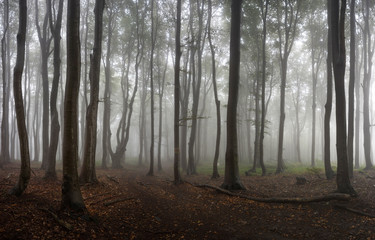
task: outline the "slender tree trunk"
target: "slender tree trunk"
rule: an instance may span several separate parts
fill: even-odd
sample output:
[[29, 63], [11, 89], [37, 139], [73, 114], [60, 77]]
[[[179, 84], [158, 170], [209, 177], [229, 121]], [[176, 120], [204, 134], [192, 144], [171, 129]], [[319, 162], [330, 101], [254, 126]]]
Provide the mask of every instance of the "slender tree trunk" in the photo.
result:
[[[360, 81], [358, 80], [356, 81], [355, 82], [355, 100], [356, 104], [355, 111], [355, 156], [354, 158], [355, 164], [354, 168], [357, 169], [359, 168], [359, 154], [360, 146], [359, 148], [360, 132], [360, 118], [361, 114], [360, 109], [361, 104], [360, 103], [361, 98], [360, 93]], [[363, 60], [363, 55], [362, 53], [360, 60], [361, 61], [355, 61], [356, 74], [354, 75], [358, 76], [360, 75], [360, 71]], [[359, 52], [357, 48], [356, 53], [358, 53]]]
[[25, 117], [23, 101], [22, 92], [22, 77], [24, 65], [25, 55], [25, 41], [26, 37], [27, 17], [27, 0], [19, 0], [19, 27], [17, 37], [17, 55], [16, 62], [13, 75], [14, 76], [13, 85], [14, 97], [18, 132], [21, 157], [21, 168], [19, 178], [17, 183], [12, 190], [11, 188], [10, 194], [14, 195], [19, 196], [23, 193], [27, 186], [30, 178], [31, 171], [30, 166], [30, 162], [29, 147], [27, 129], [26, 131]]
[[176, 43], [176, 47], [175, 51], [176, 51], [174, 75], [174, 80], [175, 84], [174, 89], [174, 142], [174, 180], [175, 184], [179, 184], [181, 181], [179, 166], [180, 157], [179, 134], [179, 126], [180, 106], [179, 102], [180, 94], [180, 69], [181, 47], [180, 37], [181, 31], [181, 0], [177, 0], [177, 10], [176, 33], [176, 37], [175, 39]]
[[151, 41], [150, 72], [150, 79], [151, 99], [151, 104], [150, 108], [151, 116], [151, 132], [150, 153], [150, 167], [149, 171], [147, 175], [152, 176], [153, 176], [154, 172], [154, 131], [155, 133], [154, 126], [154, 117], [155, 119], [154, 112], [154, 78], [153, 74], [154, 56], [155, 40], [156, 42], [155, 33], [154, 12], [154, 0], [151, 0]]
[[365, 13], [364, 16], [364, 20], [363, 43], [364, 65], [363, 88], [363, 116], [364, 120], [363, 127], [364, 141], [364, 145], [365, 161], [366, 165], [365, 169], [372, 169], [371, 150], [371, 145], [370, 122], [370, 106], [369, 108], [370, 100], [370, 89], [371, 85], [370, 83], [371, 79], [372, 65], [373, 50], [371, 46], [371, 36], [369, 22], [370, 14], [369, 16], [370, 1], [368, 0], [363, 1], [366, 3], [364, 9]]
[[348, 123], [348, 159], [349, 173], [349, 177], [353, 177], [353, 152], [354, 148], [353, 144], [354, 134], [354, 98], [355, 76], [355, 63], [356, 59], [355, 44], [355, 38], [356, 30], [355, 26], [356, 22], [355, 17], [355, 0], [351, 0], [350, 7], [350, 68], [349, 87], [349, 91]]
[[237, 127], [237, 113], [238, 93], [239, 81], [240, 59], [240, 35], [242, 0], [237, 1], [232, 1], [231, 12], [230, 56], [229, 77], [229, 93], [228, 98], [227, 121], [227, 143], [225, 159], [225, 172], [224, 181], [221, 188], [230, 189], [245, 189], [240, 179], [238, 164], [238, 150]]
[[212, 0], [208, 0], [208, 39], [210, 47], [211, 54], [212, 68], [212, 80], [214, 96], [216, 109], [216, 126], [217, 128], [216, 135], [215, 150], [213, 164], [213, 171], [212, 178], [214, 179], [219, 178], [218, 165], [219, 156], [220, 152], [221, 128], [221, 123], [220, 102], [218, 96], [217, 84], [216, 79], [216, 69], [215, 50], [214, 46], [212, 42], [211, 30], [212, 10]]
[[80, 189], [77, 169], [78, 155], [78, 133], [78, 100], [80, 81], [80, 72], [81, 68], [80, 53], [79, 27], [80, 11], [80, 0], [68, 0], [67, 13], [67, 69], [64, 106], [63, 156], [63, 173], [62, 196], [61, 208], [81, 211], [86, 209], [83, 200]]
[[[330, 140], [330, 121], [332, 109], [332, 90], [333, 86], [332, 71], [332, 33], [329, 29], [328, 34], [328, 41], [327, 50], [328, 51], [327, 58], [327, 98], [325, 106], [324, 129], [324, 161], [326, 178], [331, 180], [334, 176], [334, 173], [331, 167]], [[332, 0], [327, 0], [327, 4], [328, 24], [330, 28], [331, 22], [331, 8]]]
[[54, 41], [54, 58], [53, 62], [54, 68], [54, 74], [51, 93], [51, 101], [50, 105], [51, 117], [51, 131], [50, 144], [48, 156], [48, 162], [45, 177], [55, 179], [56, 177], [56, 173], [55, 169], [56, 165], [56, 157], [58, 145], [60, 130], [60, 126], [58, 118], [57, 103], [57, 99], [60, 76], [61, 63], [60, 54], [61, 23], [62, 22], [63, 0], [59, 0], [58, 13], [56, 21], [55, 26], [52, 25], [52, 11], [51, 0], [47, 0], [50, 9], [49, 11], [50, 17], [49, 15], [51, 31], [53, 33]]
[[10, 83], [8, 75], [11, 73], [8, 70], [8, 62], [7, 58], [8, 54], [8, 47], [9, 43], [8, 39], [9, 31], [9, 0], [4, 0], [4, 31], [3, 36], [1, 40], [1, 49], [2, 67], [3, 89], [2, 115], [1, 130], [1, 142], [0, 163], [0, 167], [2, 167], [2, 164], [10, 162], [9, 143], [9, 104], [10, 94], [9, 87]]
[[[332, 61], [334, 73], [336, 100], [336, 125], [337, 133], [336, 131], [337, 165], [337, 190], [341, 193], [346, 193], [354, 195], [356, 194], [350, 183], [349, 175], [347, 151], [346, 132], [347, 131], [346, 124], [345, 83], [345, 62], [346, 58], [345, 51], [345, 20], [346, 0], [333, 0], [331, 8], [331, 22], [330, 29], [332, 33]], [[339, 6], [341, 1], [341, 7]]]
[[100, 71], [100, 65], [102, 46], [103, 13], [104, 9], [104, 0], [96, 0], [94, 12], [95, 12], [95, 22], [94, 45], [92, 57], [90, 57], [90, 76], [89, 74], [90, 82], [90, 102], [87, 109], [86, 119], [85, 142], [84, 148], [83, 163], [80, 177], [80, 181], [85, 183], [94, 182], [98, 182], [96, 175], [95, 167], [96, 153], [97, 131], [97, 119], [98, 111], [99, 93]]

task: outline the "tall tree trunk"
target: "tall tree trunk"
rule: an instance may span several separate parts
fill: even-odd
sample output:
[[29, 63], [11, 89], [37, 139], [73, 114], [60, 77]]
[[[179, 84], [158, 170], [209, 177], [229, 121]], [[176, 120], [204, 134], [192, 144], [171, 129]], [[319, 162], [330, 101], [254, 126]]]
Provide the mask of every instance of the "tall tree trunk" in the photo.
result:
[[27, 0], [19, 0], [19, 28], [17, 36], [17, 55], [16, 62], [13, 75], [14, 76], [13, 85], [14, 97], [18, 132], [21, 157], [21, 168], [19, 178], [17, 183], [12, 190], [11, 188], [10, 194], [14, 195], [19, 196], [23, 193], [27, 186], [30, 178], [31, 169], [30, 168], [30, 162], [29, 147], [27, 129], [26, 131], [25, 117], [23, 101], [22, 92], [22, 77], [24, 65], [25, 55], [25, 41], [26, 37], [27, 17]]
[[10, 73], [7, 66], [9, 62], [7, 58], [8, 56], [9, 43], [8, 39], [9, 33], [9, 0], [4, 0], [4, 31], [3, 36], [1, 40], [1, 49], [2, 67], [3, 89], [2, 115], [1, 130], [1, 142], [0, 163], [0, 167], [2, 164], [10, 162], [9, 143], [9, 111], [10, 87], [9, 89], [10, 82], [8, 77]]
[[43, 21], [42, 29], [39, 24], [39, 11], [38, 0], [35, 1], [36, 18], [35, 18], [38, 37], [40, 45], [41, 53], [41, 73], [42, 79], [43, 99], [42, 130], [42, 164], [41, 168], [46, 169], [48, 164], [49, 138], [49, 103], [50, 105], [49, 98], [49, 90], [48, 67], [48, 60], [50, 52], [50, 44], [52, 39], [48, 33], [48, 27], [49, 9], [47, 6]]
[[176, 35], [175, 39], [176, 43], [175, 53], [176, 55], [175, 59], [174, 80], [175, 85], [174, 88], [174, 146], [174, 183], [178, 185], [181, 181], [179, 166], [180, 157], [179, 134], [179, 126], [180, 106], [179, 102], [180, 94], [180, 69], [181, 47], [181, 41], [180, 37], [181, 31], [181, 0], [177, 0], [177, 12], [176, 31]]
[[110, 125], [111, 103], [111, 64], [110, 60], [111, 56], [111, 44], [112, 40], [113, 20], [114, 15], [112, 7], [109, 7], [107, 13], [108, 11], [108, 31], [107, 46], [105, 62], [105, 78], [104, 101], [103, 124], [102, 149], [103, 153], [102, 158], [102, 167], [107, 169], [107, 165], [109, 158], [109, 144], [111, 136], [110, 129]]
[[156, 39], [155, 36], [156, 31], [155, 27], [154, 18], [154, 0], [151, 0], [151, 41], [150, 72], [150, 80], [151, 100], [151, 104], [150, 108], [151, 116], [151, 131], [150, 152], [150, 167], [149, 171], [147, 175], [152, 176], [153, 176], [154, 172], [154, 130], [154, 99], [154, 78], [153, 74], [154, 56], [154, 51]]
[[54, 27], [53, 25], [51, 0], [47, 0], [49, 11], [49, 16], [51, 31], [53, 35], [54, 39], [54, 58], [53, 62], [54, 68], [54, 74], [51, 93], [51, 101], [50, 105], [51, 117], [51, 131], [50, 144], [48, 156], [48, 162], [46, 172], [44, 177], [56, 179], [56, 173], [55, 169], [56, 163], [56, 157], [58, 145], [60, 130], [60, 126], [58, 118], [57, 103], [58, 89], [59, 85], [61, 64], [60, 53], [61, 24], [62, 20], [63, 4], [63, 0], [59, 0], [58, 13], [57, 18]]
[[[330, 141], [330, 121], [332, 109], [332, 90], [333, 86], [332, 71], [332, 33], [329, 29], [328, 33], [327, 50], [328, 51], [327, 58], [327, 98], [325, 106], [324, 127], [324, 158], [325, 174], [327, 179], [331, 179], [335, 176], [331, 166]], [[328, 26], [332, 25], [331, 24], [331, 8], [332, 0], [327, 0], [327, 4]]]
[[83, 163], [80, 176], [80, 181], [85, 183], [94, 182], [98, 182], [96, 175], [95, 167], [96, 153], [97, 131], [97, 119], [98, 111], [99, 93], [100, 71], [100, 65], [102, 46], [103, 18], [104, 4], [104, 0], [96, 0], [94, 12], [95, 12], [95, 22], [94, 45], [92, 57], [90, 57], [90, 76], [89, 74], [90, 82], [90, 102], [87, 109], [86, 119], [85, 142], [84, 148]]
[[345, 20], [346, 0], [333, 0], [331, 8], [331, 21], [330, 30], [332, 34], [332, 61], [334, 73], [336, 100], [336, 126], [337, 130], [336, 134], [337, 162], [337, 190], [341, 193], [356, 194], [350, 183], [348, 165], [346, 138], [346, 121], [345, 86], [345, 62], [346, 58], [345, 49]]
[[216, 109], [216, 129], [217, 127], [216, 135], [215, 150], [213, 164], [213, 171], [212, 178], [214, 179], [219, 178], [218, 165], [219, 156], [220, 152], [221, 127], [221, 123], [220, 102], [218, 96], [217, 84], [216, 79], [216, 69], [215, 50], [214, 46], [212, 42], [211, 30], [212, 12], [212, 0], [208, 0], [208, 39], [211, 53], [212, 69], [212, 80], [214, 96]]
[[[357, 169], [359, 168], [359, 154], [360, 146], [359, 148], [360, 132], [360, 119], [361, 113], [360, 109], [361, 103], [360, 104], [361, 99], [360, 92], [360, 87], [361, 83], [358, 79], [356, 82], [355, 80], [355, 101], [356, 105], [355, 110], [355, 156], [354, 158], [355, 164], [354, 168]], [[360, 76], [360, 71], [363, 61], [363, 54], [361, 54], [361, 56], [360, 61], [355, 61], [356, 76]], [[357, 46], [356, 53], [359, 53], [358, 48], [358, 44]]]
[[86, 209], [83, 200], [80, 189], [77, 169], [78, 153], [78, 100], [80, 81], [80, 71], [81, 69], [79, 29], [80, 9], [80, 0], [68, 0], [67, 13], [67, 69], [64, 106], [64, 119], [63, 142], [63, 173], [62, 196], [61, 208], [81, 211]]
[[241, 24], [242, 0], [232, 1], [231, 10], [231, 22], [230, 45], [230, 55], [229, 78], [229, 93], [228, 98], [227, 121], [227, 143], [225, 159], [225, 172], [224, 181], [221, 188], [230, 189], [245, 189], [240, 179], [238, 164], [238, 150], [237, 127], [237, 113], [238, 93], [239, 81], [240, 59], [240, 40]]
[[348, 161], [349, 171], [349, 177], [353, 177], [353, 152], [354, 145], [353, 147], [354, 131], [354, 97], [355, 75], [355, 63], [356, 59], [355, 38], [356, 30], [355, 23], [356, 25], [355, 14], [355, 0], [351, 0], [350, 5], [350, 66], [349, 89], [349, 97], [348, 102], [349, 100], [348, 113]]
[[263, 1], [258, 1], [261, 5], [262, 13], [263, 31], [262, 46], [262, 85], [261, 92], [262, 90], [261, 99], [261, 126], [260, 130], [259, 147], [259, 160], [262, 170], [262, 176], [265, 176], [266, 172], [266, 169], [264, 163], [264, 138], [265, 128], [266, 106], [265, 94], [266, 74], [266, 48], [267, 26], [267, 19], [269, 0], [266, 0], [264, 6]]
[[372, 67], [372, 59], [374, 51], [371, 46], [371, 36], [369, 22], [370, 14], [369, 16], [370, 0], [365, 0], [364, 15], [364, 20], [363, 43], [364, 65], [363, 88], [363, 115], [364, 121], [363, 125], [364, 143], [365, 161], [366, 165], [365, 169], [372, 169], [371, 150], [371, 144], [370, 123], [370, 109], [369, 105], [370, 97], [370, 89], [371, 85], [370, 83], [371, 79]]
[[[279, 44], [280, 71], [281, 72], [280, 95], [280, 110], [279, 129], [278, 146], [277, 165], [276, 174], [284, 171], [283, 149], [284, 135], [285, 111], [285, 93], [287, 73], [288, 64], [288, 60], [294, 41], [296, 33], [296, 27], [298, 22], [300, 18], [300, 6], [301, 2], [297, 1], [289, 2], [288, 0], [284, 0], [284, 20], [285, 21], [281, 22], [281, 16], [279, 2], [277, 8], [277, 17], [279, 25], [277, 31], [278, 32]], [[281, 28], [282, 24], [284, 27], [284, 38], [283, 36]], [[294, 8], [293, 4], [298, 5]]]

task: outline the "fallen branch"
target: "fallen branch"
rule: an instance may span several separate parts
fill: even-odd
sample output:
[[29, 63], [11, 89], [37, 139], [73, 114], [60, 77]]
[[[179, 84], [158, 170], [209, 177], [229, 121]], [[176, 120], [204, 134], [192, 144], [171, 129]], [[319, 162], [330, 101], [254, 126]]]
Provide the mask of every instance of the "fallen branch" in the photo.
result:
[[44, 208], [39, 208], [39, 209], [48, 213], [54, 218], [54, 220], [58, 222], [61, 226], [70, 231], [73, 228], [72, 225], [64, 221], [58, 217], [58, 216], [48, 209]]
[[201, 185], [196, 185], [192, 184], [193, 186], [203, 188], [208, 188], [216, 190], [221, 193], [246, 199], [258, 202], [271, 203], [303, 203], [318, 202], [336, 200], [347, 201], [351, 199], [351, 197], [349, 194], [335, 193], [329, 194], [324, 196], [320, 196], [308, 198], [278, 198], [274, 197], [270, 198], [261, 198], [244, 195], [245, 194], [234, 193], [230, 191], [214, 186], [205, 184]]
[[369, 217], [371, 218], [375, 218], [375, 215], [370, 214], [362, 211], [347, 207], [343, 205], [339, 205], [337, 204], [333, 206], [335, 207], [346, 210], [353, 213], [363, 216]]
[[129, 198], [124, 198], [118, 199], [103, 203], [104, 206], [109, 206], [116, 203], [130, 200], [135, 199], [131, 197], [132, 198], [127, 197]]
[[101, 194], [95, 195], [94, 195], [87, 197], [84, 199], [85, 201], [89, 199], [96, 198], [100, 196], [105, 196], [103, 195], [111, 194], [111, 192], [106, 192]]

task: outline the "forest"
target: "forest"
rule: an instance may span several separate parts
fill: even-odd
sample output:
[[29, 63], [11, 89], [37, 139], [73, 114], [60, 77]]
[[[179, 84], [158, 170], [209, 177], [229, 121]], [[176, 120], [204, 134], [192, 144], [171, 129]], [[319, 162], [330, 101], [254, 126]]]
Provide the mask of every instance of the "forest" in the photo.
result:
[[373, 129], [375, 116], [375, 88], [372, 75], [375, 44], [375, 2], [371, 0], [246, 0], [31, 0], [5, 1], [0, 2], [1, 73], [0, 118], [0, 239], [370, 239], [375, 238], [375, 174], [372, 158], [375, 154]]

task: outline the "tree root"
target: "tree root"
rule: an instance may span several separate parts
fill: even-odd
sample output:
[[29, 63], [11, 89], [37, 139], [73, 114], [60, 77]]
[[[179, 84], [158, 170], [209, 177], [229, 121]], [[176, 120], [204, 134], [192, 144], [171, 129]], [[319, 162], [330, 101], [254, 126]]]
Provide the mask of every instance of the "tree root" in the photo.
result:
[[305, 203], [318, 202], [336, 200], [343, 201], [347, 201], [351, 199], [351, 197], [349, 194], [335, 193], [329, 194], [324, 196], [320, 196], [308, 198], [278, 198], [274, 197], [270, 198], [261, 198], [249, 196], [242, 194], [232, 192], [215, 186], [205, 184], [201, 185], [195, 185], [197, 184], [188, 183], [196, 187], [203, 188], [208, 188], [213, 189], [221, 193], [229, 195], [254, 201], [258, 202], [269, 203], [297, 203], [295, 204]]
[[375, 215], [370, 214], [362, 211], [347, 207], [347, 206], [335, 204], [334, 207], [346, 210], [353, 213], [357, 214], [361, 216], [367, 216], [365, 217], [375, 218]]
[[54, 213], [48, 209], [44, 208], [39, 208], [39, 209], [48, 213], [54, 218], [54, 220], [58, 222], [61, 226], [70, 231], [73, 229], [72, 225], [66, 222], [61, 219]]

